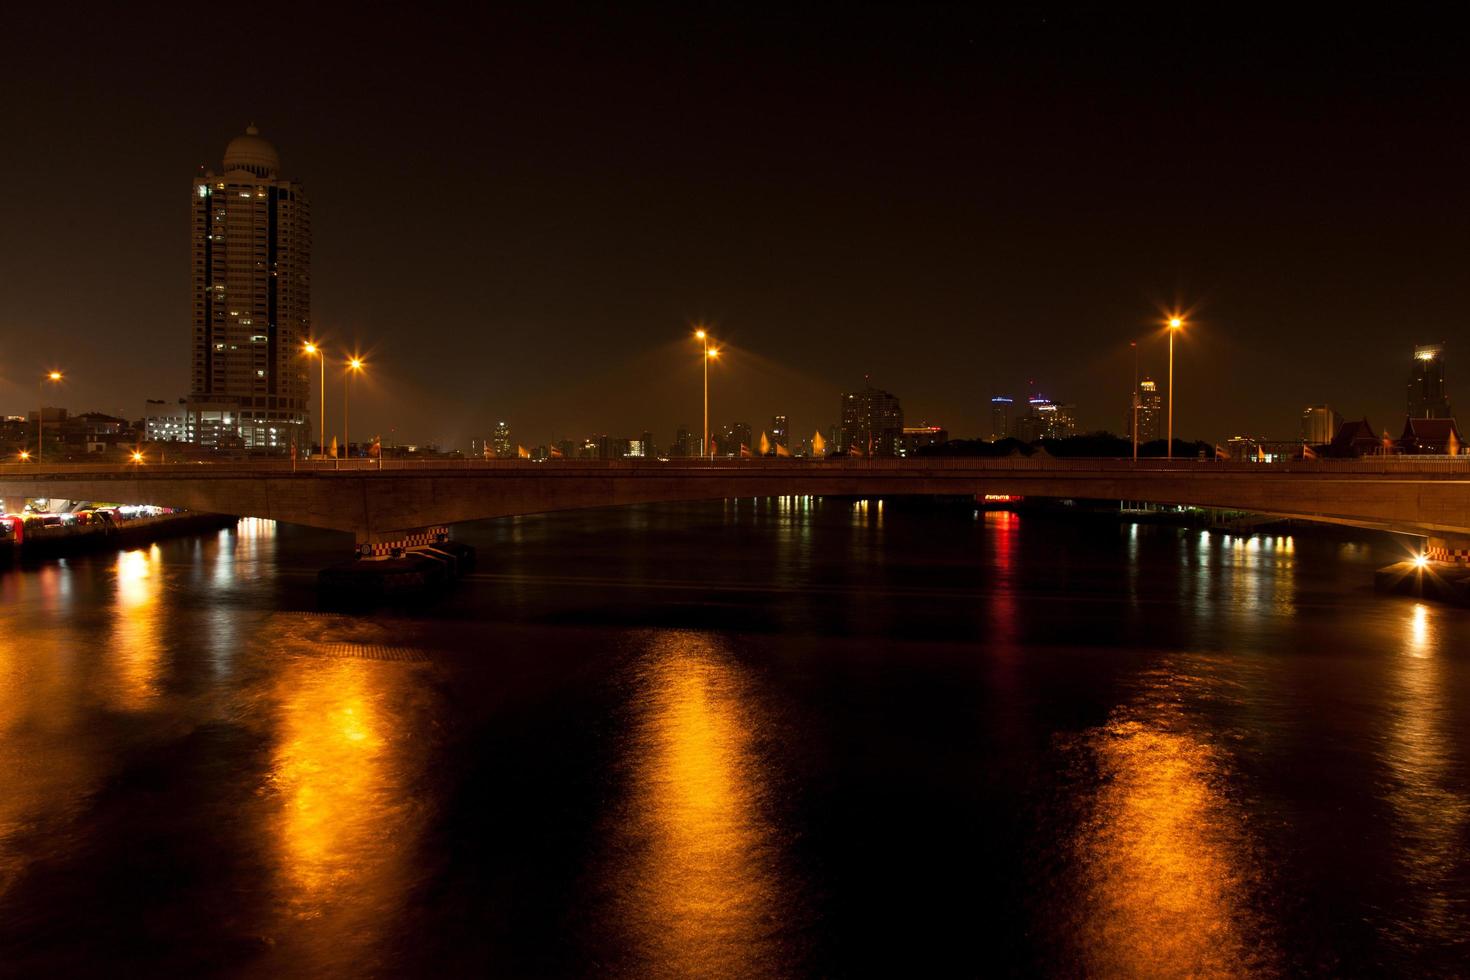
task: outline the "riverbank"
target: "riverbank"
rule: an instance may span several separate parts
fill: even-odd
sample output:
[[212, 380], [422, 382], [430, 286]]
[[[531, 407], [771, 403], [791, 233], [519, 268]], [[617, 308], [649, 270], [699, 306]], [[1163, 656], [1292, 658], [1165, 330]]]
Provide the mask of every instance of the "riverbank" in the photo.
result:
[[[131, 547], [165, 538], [216, 530], [233, 526], [239, 518], [226, 515], [185, 512], [171, 512], [153, 515], [93, 517], [84, 520], [74, 515], [47, 515], [26, 520], [13, 515], [5, 518], [11, 525], [11, 532], [0, 540], [0, 560], [41, 560], [79, 552]], [[50, 521], [50, 517], [74, 519]]]

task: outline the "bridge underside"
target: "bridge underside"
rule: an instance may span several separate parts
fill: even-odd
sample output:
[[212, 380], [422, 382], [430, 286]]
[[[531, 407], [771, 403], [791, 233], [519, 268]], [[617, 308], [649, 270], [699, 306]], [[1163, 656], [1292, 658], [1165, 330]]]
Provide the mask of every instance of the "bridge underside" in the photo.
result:
[[26, 473], [10, 466], [0, 476], [0, 498], [43, 497], [156, 504], [352, 532], [361, 543], [391, 540], [415, 529], [500, 517], [626, 504], [787, 495], [891, 496], [897, 495], [1011, 494], [1032, 497], [1119, 500], [1248, 511], [1337, 524], [1459, 539], [1470, 536], [1470, 480], [1436, 474], [1374, 474], [1227, 468], [1203, 463], [1192, 470], [1025, 466], [978, 468], [960, 461], [938, 460], [869, 468], [861, 462], [832, 463], [692, 465], [652, 464], [622, 468], [526, 464], [493, 468], [275, 471], [266, 473], [226, 465], [146, 467], [130, 472]]

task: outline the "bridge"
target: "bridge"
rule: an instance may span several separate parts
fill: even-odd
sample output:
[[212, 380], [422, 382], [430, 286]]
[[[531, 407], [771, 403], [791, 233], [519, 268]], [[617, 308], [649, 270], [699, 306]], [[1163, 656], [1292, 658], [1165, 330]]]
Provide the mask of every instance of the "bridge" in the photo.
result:
[[408, 540], [425, 529], [490, 518], [625, 504], [786, 495], [858, 496], [1007, 494], [1037, 497], [1134, 501], [1244, 511], [1427, 536], [1436, 558], [1470, 554], [1470, 457], [1298, 461], [1270, 464], [1191, 460], [923, 457], [908, 459], [771, 459], [556, 461], [496, 460], [426, 461], [389, 460], [198, 462], [164, 464], [0, 463], [0, 497], [14, 506], [23, 497], [154, 504], [352, 532], [360, 549]]

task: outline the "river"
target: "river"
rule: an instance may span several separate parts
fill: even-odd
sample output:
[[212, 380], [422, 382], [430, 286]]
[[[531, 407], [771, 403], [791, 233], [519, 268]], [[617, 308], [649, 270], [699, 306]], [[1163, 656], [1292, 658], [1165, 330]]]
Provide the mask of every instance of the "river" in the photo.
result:
[[455, 530], [479, 550], [479, 568], [431, 608], [352, 616], [316, 609], [315, 572], [351, 548], [344, 536], [248, 520], [225, 532], [5, 569], [0, 576], [0, 973], [600, 976], [1458, 974], [1470, 964], [1470, 612], [1372, 593], [1372, 570], [1403, 556], [1394, 541], [1319, 530], [1249, 537], [1067, 514], [981, 512], [955, 501], [782, 498], [598, 510], [485, 522]]

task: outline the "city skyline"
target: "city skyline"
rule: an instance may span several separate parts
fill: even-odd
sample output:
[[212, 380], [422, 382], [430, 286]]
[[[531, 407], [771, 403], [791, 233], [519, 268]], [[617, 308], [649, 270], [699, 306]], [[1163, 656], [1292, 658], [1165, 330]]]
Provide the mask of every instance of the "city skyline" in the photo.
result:
[[[355, 416], [364, 428], [462, 445], [502, 414], [555, 433], [585, 430], [596, 406], [619, 431], [697, 423], [698, 381], [683, 331], [706, 322], [732, 353], [711, 384], [722, 417], [823, 419], [832, 396], [868, 373], [905, 398], [908, 411], [962, 433], [986, 433], [990, 395], [1034, 379], [1081, 410], [1080, 429], [1115, 428], [1136, 339], [1144, 372], [1163, 376], [1157, 317], [1175, 304], [1197, 306], [1177, 356], [1176, 431], [1208, 439], [1237, 431], [1288, 432], [1303, 403], [1332, 403], [1349, 416], [1392, 417], [1403, 383], [1379, 370], [1409, 344], [1457, 336], [1463, 303], [1457, 227], [1466, 146], [1453, 134], [1425, 155], [1411, 136], [1429, 119], [1455, 118], [1462, 88], [1393, 34], [1348, 43], [1258, 40], [1250, 85], [1230, 73], [1243, 20], [1204, 38], [1181, 25], [1126, 30], [1080, 16], [996, 18], [950, 10], [905, 23], [878, 48], [884, 21], [860, 10], [833, 26], [804, 15], [591, 17], [573, 34], [507, 13], [477, 15], [453, 35], [415, 25], [406, 65], [348, 83], [333, 21], [307, 18], [270, 75], [182, 90], [171, 81], [213, 63], [175, 42], [183, 26], [155, 14], [121, 25], [101, 16], [67, 26], [62, 56], [32, 59], [62, 27], [19, 23], [39, 41], [6, 64], [6, 103], [21, 132], [6, 193], [13, 228], [2, 248], [11, 283], [0, 316], [10, 334], [55, 338], [45, 355], [5, 359], [0, 399], [23, 407], [33, 371], [66, 360], [77, 405], [112, 411], [183, 393], [178, 331], [190, 319], [177, 186], [251, 120], [281, 148], [314, 197], [315, 329], [336, 352], [360, 345], [373, 359]], [[1335, 96], [1367, 53], [1378, 68], [1376, 92], [1346, 108]], [[116, 85], [84, 87], [69, 75], [81, 63], [118, 66]], [[1189, 115], [1153, 78], [1165, 73], [1198, 94]], [[727, 86], [731, 69], [759, 63], [754, 85]], [[1104, 66], [1115, 72], [1085, 100], [1073, 95]], [[474, 61], [459, 57], [473, 36], [493, 38]], [[638, 398], [618, 398], [620, 379], [637, 379]], [[1069, 54], [1064, 65], [1033, 58], [1051, 47]], [[1240, 145], [1271, 146], [1267, 167]], [[1258, 393], [1240, 400], [1239, 378], [1250, 375]], [[73, 228], [101, 247], [77, 251]], [[1350, 224], [1335, 208], [1356, 200]]]

